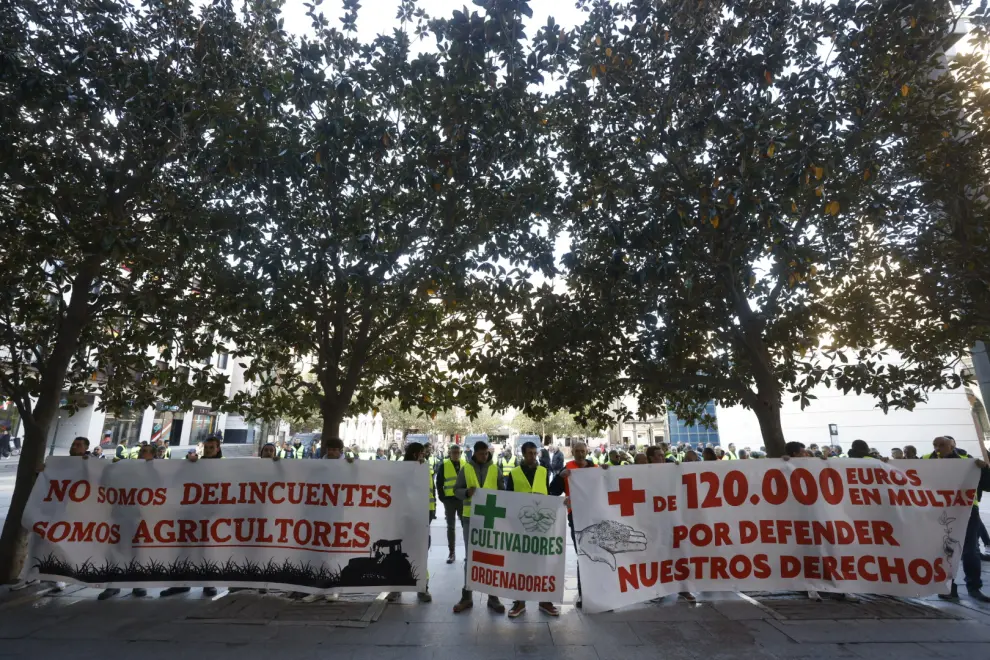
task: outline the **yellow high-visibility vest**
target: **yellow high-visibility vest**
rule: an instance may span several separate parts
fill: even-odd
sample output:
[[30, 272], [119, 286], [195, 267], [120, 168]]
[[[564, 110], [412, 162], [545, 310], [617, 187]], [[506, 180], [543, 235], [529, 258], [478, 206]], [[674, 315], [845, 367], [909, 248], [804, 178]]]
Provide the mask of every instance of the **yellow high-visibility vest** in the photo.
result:
[[443, 488], [443, 493], [445, 497], [454, 497], [454, 487], [456, 483], [458, 469], [455, 467], [451, 459], [445, 459], [443, 465], [443, 473], [444, 477]]
[[513, 489], [515, 492], [532, 493], [547, 495], [547, 469], [541, 466], [537, 466], [532, 486], [523, 471], [521, 465], [511, 470], [510, 474], [512, 478]]
[[513, 456], [508, 459], [500, 458], [499, 463], [503, 477], [508, 476], [513, 469], [517, 466], [519, 462], [517, 457]]
[[[474, 466], [471, 462], [466, 462], [462, 470], [464, 471], [466, 488], [482, 488], [493, 490], [497, 490], [497, 471], [494, 466], [490, 466], [486, 474], [485, 484], [482, 486], [479, 481]], [[464, 500], [464, 505], [462, 511], [462, 515], [466, 517], [471, 517], [471, 498]]]
[[431, 466], [429, 472], [430, 480], [429, 499], [429, 503], [430, 511], [432, 512], [436, 510], [436, 504], [434, 488], [434, 474]]

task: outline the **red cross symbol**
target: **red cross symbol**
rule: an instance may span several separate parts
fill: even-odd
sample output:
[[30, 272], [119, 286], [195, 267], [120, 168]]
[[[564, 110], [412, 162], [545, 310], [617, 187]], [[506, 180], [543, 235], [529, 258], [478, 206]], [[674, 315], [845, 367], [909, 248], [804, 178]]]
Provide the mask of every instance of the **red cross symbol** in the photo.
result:
[[608, 501], [609, 505], [619, 505], [621, 517], [630, 516], [634, 514], [634, 505], [637, 503], [645, 503], [646, 499], [645, 490], [634, 490], [632, 484], [633, 480], [630, 478], [620, 478], [618, 491], [608, 491]]

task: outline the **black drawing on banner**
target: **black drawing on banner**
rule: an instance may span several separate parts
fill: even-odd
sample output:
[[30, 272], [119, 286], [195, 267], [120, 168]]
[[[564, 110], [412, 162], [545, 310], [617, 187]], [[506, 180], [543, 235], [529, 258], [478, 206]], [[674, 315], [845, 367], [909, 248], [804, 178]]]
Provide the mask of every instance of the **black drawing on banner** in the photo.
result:
[[45, 557], [34, 557], [34, 568], [42, 575], [60, 576], [91, 584], [126, 583], [180, 583], [199, 584], [236, 582], [278, 583], [319, 588], [332, 588], [340, 586], [340, 572], [332, 567], [288, 560], [260, 562], [244, 559], [238, 562], [232, 559], [221, 561], [181, 558], [168, 562], [151, 559], [141, 561], [133, 559], [124, 564], [108, 561], [98, 565], [88, 560], [76, 566], [52, 554]]
[[648, 547], [646, 534], [622, 523], [611, 521], [603, 521], [575, 532], [575, 545], [577, 554], [586, 556], [592, 561], [608, 564], [612, 570], [616, 570], [615, 554], [643, 551]]
[[378, 540], [373, 543], [370, 556], [351, 559], [341, 572], [340, 579], [340, 586], [393, 585], [416, 585], [416, 580], [412, 566], [406, 553], [402, 552], [402, 540]]
[[373, 546], [373, 557], [352, 559], [342, 572], [338, 567], [287, 560], [280, 562], [271, 559], [266, 562], [256, 562], [248, 559], [219, 561], [180, 558], [167, 562], [150, 559], [142, 561], [135, 559], [123, 564], [107, 561], [100, 565], [88, 560], [75, 565], [51, 553], [43, 557], [33, 557], [33, 568], [43, 575], [58, 576], [88, 584], [136, 583], [206, 585], [235, 583], [284, 584], [322, 589], [369, 586], [412, 586], [416, 584], [415, 572], [407, 556], [401, 552], [401, 541], [377, 541]]
[[949, 563], [955, 555], [958, 549], [961, 547], [959, 541], [955, 539], [951, 536], [951, 524], [957, 519], [948, 517], [947, 512], [943, 511], [937, 521], [943, 526], [944, 533], [942, 542], [943, 544], [943, 553]]
[[532, 533], [545, 533], [551, 529], [556, 521], [556, 513], [554, 510], [540, 507], [538, 502], [521, 508], [518, 517], [519, 521], [525, 531]]

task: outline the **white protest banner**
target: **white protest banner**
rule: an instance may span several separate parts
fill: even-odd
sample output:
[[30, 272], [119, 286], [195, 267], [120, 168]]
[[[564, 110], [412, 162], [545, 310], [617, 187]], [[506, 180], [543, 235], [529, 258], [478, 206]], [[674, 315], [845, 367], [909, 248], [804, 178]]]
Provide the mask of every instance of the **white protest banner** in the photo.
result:
[[564, 593], [566, 515], [562, 498], [535, 494], [479, 489], [474, 493], [467, 554], [468, 560], [468, 589], [516, 600], [546, 602], [562, 602]]
[[948, 580], [956, 574], [979, 477], [977, 468], [971, 460], [908, 460], [885, 463], [873, 460], [770, 459], [614, 467], [607, 470], [577, 470], [569, 477], [577, 550], [586, 612], [598, 612], [682, 591], [815, 590], [912, 596], [946, 593]]
[[92, 459], [52, 458], [40, 474], [23, 518], [30, 538], [26, 576], [80, 582], [95, 586], [144, 587], [155, 585], [283, 588], [312, 593], [404, 591], [425, 590], [428, 537], [428, 467], [420, 464], [378, 461], [233, 459], [188, 461], [169, 460], [111, 462]]

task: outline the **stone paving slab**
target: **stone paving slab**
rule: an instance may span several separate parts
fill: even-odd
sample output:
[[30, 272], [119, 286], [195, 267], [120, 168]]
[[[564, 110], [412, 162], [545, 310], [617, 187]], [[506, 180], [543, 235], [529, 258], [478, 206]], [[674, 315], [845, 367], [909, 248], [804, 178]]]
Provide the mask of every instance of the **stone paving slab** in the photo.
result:
[[[433, 603], [418, 603], [415, 594], [403, 594], [399, 602], [386, 604], [379, 619], [363, 629], [336, 627], [343, 615], [353, 621], [357, 611], [330, 603], [302, 604], [275, 597], [222, 591], [216, 599], [205, 598], [200, 590], [166, 599], [157, 598], [159, 590], [150, 590], [149, 598], [133, 598], [129, 594], [99, 603], [95, 599], [100, 590], [74, 587], [55, 597], [26, 593], [0, 594], [0, 660], [63, 658], [70, 660], [183, 660], [183, 656], [216, 660], [310, 660], [315, 658], [341, 660], [835, 660], [866, 658], [908, 660], [939, 658], [990, 659], [990, 609], [965, 598], [958, 604], [929, 599], [911, 604], [924, 615], [956, 617], [948, 619], [879, 619], [847, 618], [849, 602], [798, 603], [805, 620], [790, 619], [740, 593], [701, 593], [694, 604], [674, 596], [592, 616], [575, 607], [576, 582], [569, 578], [560, 617], [545, 616], [533, 602], [522, 617], [512, 620], [486, 609], [486, 596], [476, 592], [472, 609], [455, 616], [450, 609], [460, 597], [464, 563], [445, 564], [443, 528], [435, 524], [430, 566]], [[573, 557], [568, 564], [573, 579]]]

